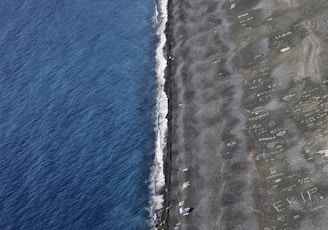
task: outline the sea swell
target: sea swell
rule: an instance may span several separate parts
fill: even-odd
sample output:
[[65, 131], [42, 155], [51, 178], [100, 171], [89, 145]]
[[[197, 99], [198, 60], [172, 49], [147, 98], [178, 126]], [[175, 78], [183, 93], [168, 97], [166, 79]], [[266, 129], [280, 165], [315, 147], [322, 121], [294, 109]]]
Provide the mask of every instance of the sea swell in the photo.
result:
[[155, 152], [154, 160], [150, 176], [150, 188], [149, 211], [150, 218], [149, 223], [151, 229], [155, 229], [159, 222], [163, 208], [163, 204], [164, 200], [163, 191], [165, 185], [164, 166], [164, 157], [167, 145], [166, 141], [168, 126], [167, 113], [168, 115], [168, 98], [164, 90], [165, 80], [165, 70], [167, 66], [167, 60], [165, 56], [164, 50], [166, 43], [166, 36], [165, 31], [167, 19], [167, 0], [158, 0], [155, 11], [155, 16], [156, 34], [158, 37], [158, 43], [156, 49], [156, 75], [158, 87], [156, 101], [156, 110], [155, 131], [156, 135]]

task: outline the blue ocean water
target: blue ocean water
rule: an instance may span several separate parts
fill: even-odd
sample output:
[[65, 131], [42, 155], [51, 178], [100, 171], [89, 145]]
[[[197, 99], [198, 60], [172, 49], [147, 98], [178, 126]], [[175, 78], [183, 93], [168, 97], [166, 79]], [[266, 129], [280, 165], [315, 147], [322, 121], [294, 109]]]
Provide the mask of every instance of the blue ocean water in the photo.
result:
[[0, 7], [0, 142], [0, 229], [111, 229], [115, 230], [132, 229], [149, 229], [147, 222], [149, 215], [147, 211], [149, 195], [148, 180], [153, 160], [155, 136], [154, 130], [156, 98], [155, 55], [156, 38], [153, 19], [155, 6], [155, 1], [116, 0], [99, 0], [95, 1], [79, 0], [64, 1], [58, 0], [0, 0]]

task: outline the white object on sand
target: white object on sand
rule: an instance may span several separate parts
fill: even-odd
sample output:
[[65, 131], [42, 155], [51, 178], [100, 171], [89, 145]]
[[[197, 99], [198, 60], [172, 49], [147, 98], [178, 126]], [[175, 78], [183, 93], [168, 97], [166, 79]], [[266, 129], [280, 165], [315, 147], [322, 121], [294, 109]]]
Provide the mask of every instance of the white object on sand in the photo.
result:
[[316, 153], [326, 156], [324, 157], [328, 157], [328, 149], [324, 150], [321, 150]]
[[245, 14], [238, 15], [237, 18], [241, 18], [249, 15], [248, 13], [243, 13]]
[[230, 141], [232, 142], [227, 143], [227, 146], [231, 147], [237, 144], [238, 143], [234, 141]]
[[185, 201], [180, 201], [182, 202], [179, 202], [178, 206], [180, 207], [183, 206], [184, 202]]
[[182, 169], [183, 172], [187, 172], [188, 170], [188, 168], [186, 168]]
[[236, 3], [232, 3], [230, 9], [234, 9], [236, 5]]
[[286, 131], [284, 130], [280, 131], [276, 134], [276, 135], [280, 137], [285, 135], [286, 133]]
[[290, 47], [286, 47], [284, 49], [283, 47], [280, 51], [281, 53], [282, 51], [282, 53], [287, 51], [290, 50]]
[[281, 98], [284, 99], [282, 100], [288, 101], [294, 97], [296, 95], [294, 94], [290, 94], [288, 95], [287, 95]]

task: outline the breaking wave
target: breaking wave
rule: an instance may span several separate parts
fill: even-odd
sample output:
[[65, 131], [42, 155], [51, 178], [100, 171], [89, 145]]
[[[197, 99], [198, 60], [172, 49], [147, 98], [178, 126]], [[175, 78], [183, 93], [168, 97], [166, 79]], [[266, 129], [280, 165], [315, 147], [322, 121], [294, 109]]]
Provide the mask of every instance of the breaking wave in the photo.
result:
[[156, 7], [155, 14], [156, 35], [158, 36], [158, 43], [156, 49], [156, 73], [158, 88], [156, 102], [156, 122], [155, 126], [156, 138], [155, 153], [153, 165], [151, 169], [150, 180], [150, 186], [151, 194], [149, 202], [149, 207], [150, 223], [151, 229], [156, 229], [156, 226], [160, 220], [163, 209], [164, 196], [163, 193], [165, 185], [164, 166], [164, 158], [167, 144], [166, 140], [168, 125], [167, 115], [168, 113], [168, 99], [164, 89], [165, 79], [165, 70], [167, 66], [167, 60], [165, 56], [164, 50], [166, 43], [166, 36], [165, 31], [167, 19], [167, 0], [159, 0]]

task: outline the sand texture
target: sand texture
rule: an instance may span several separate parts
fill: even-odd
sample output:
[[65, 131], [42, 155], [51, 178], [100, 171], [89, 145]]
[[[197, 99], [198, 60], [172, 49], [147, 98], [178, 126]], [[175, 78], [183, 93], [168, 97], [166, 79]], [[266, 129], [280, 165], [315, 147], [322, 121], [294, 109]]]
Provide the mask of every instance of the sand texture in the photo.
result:
[[[169, 2], [168, 41], [168, 58], [169, 64], [167, 73], [170, 114], [168, 156], [166, 165], [168, 188], [166, 196], [166, 203], [169, 207], [163, 229], [214, 230], [296, 230], [327, 229], [328, 223], [328, 89], [328, 1], [284, 0], [269, 1], [251, 0], [187, 0], [181, 1], [173, 0]], [[179, 214], [179, 202], [183, 202], [182, 208], [191, 207], [192, 211], [186, 216]], [[185, 189], [181, 188], [185, 182], [191, 183]]]

